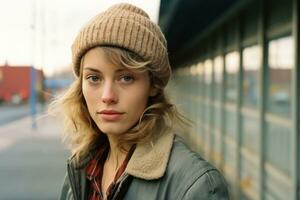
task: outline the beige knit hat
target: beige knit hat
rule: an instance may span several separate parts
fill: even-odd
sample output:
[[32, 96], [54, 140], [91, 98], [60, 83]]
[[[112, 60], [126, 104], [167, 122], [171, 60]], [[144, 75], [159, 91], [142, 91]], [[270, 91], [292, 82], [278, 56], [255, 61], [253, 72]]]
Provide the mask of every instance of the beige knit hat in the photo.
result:
[[154, 23], [150, 19], [146, 12], [139, 8], [130, 4], [122, 3], [113, 6], [93, 18], [81, 29], [72, 46], [72, 55], [74, 71], [77, 76], [79, 76], [80, 68], [80, 62], [81, 58], [88, 50], [97, 46], [113, 46], [126, 49], [135, 53], [146, 61], [150, 61], [152, 67], [158, 76], [161, 75], [160, 79], [164, 79], [162, 83], [164, 87], [167, 83], [171, 72], [167, 51], [167, 46], [166, 41], [159, 27]]

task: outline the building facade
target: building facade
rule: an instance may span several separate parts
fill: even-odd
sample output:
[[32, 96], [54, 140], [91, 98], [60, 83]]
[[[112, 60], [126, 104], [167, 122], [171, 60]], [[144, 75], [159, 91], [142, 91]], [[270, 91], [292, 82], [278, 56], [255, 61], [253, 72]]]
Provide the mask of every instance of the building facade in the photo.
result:
[[[300, 199], [300, 137], [299, 120], [300, 92], [299, 83], [300, 79], [299, 46], [299, 0], [293, 0], [251, 0], [227, 1], [215, 15], [208, 13], [220, 6], [220, 1], [214, 0], [207, 3], [198, 4], [193, 1], [172, 1], [162, 0], [160, 24], [165, 33], [171, 49], [170, 55], [174, 74], [169, 90], [170, 94], [186, 115], [195, 122], [193, 126], [186, 137], [192, 147], [222, 171], [230, 184], [231, 193], [234, 199], [271, 199], [294, 200]], [[189, 33], [189, 37], [183, 36], [187, 30], [195, 32]], [[204, 18], [210, 18], [206, 24], [200, 21]], [[179, 45], [175, 43], [177, 37]], [[174, 28], [176, 22], [178, 26]]]

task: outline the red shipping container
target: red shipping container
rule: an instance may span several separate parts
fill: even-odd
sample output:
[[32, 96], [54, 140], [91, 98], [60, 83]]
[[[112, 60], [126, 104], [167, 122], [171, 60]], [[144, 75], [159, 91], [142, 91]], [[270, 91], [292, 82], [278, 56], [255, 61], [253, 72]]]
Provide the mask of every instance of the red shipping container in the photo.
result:
[[[28, 100], [30, 96], [31, 80], [31, 67], [29, 66], [9, 66], [5, 65], [7, 66], [0, 66], [0, 99], [3, 101], [8, 102], [12, 102], [14, 97], [20, 98], [20, 101], [26, 101]], [[41, 92], [42, 88], [43, 76], [43, 72], [40, 70], [35, 69], [36, 71], [36, 87], [37, 93]]]

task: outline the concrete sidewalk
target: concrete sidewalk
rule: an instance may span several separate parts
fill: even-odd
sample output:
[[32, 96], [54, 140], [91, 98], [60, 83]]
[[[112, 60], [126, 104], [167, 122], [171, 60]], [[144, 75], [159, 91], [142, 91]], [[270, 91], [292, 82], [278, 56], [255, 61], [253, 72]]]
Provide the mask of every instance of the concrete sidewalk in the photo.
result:
[[66, 169], [66, 160], [69, 155], [68, 150], [65, 150], [61, 142], [62, 124], [53, 118], [52, 117], [39, 115], [37, 118], [37, 130], [31, 130], [31, 117], [26, 117], [7, 125], [0, 126], [0, 200], [27, 200], [58, 199], [59, 194]]

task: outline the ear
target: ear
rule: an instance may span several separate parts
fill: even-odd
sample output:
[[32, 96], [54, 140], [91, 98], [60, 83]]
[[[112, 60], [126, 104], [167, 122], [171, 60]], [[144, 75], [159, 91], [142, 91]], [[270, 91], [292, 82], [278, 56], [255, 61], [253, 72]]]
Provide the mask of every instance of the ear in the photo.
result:
[[157, 89], [159, 88], [151, 87], [150, 90], [149, 96], [152, 97], [156, 96], [157, 95], [159, 90]]

